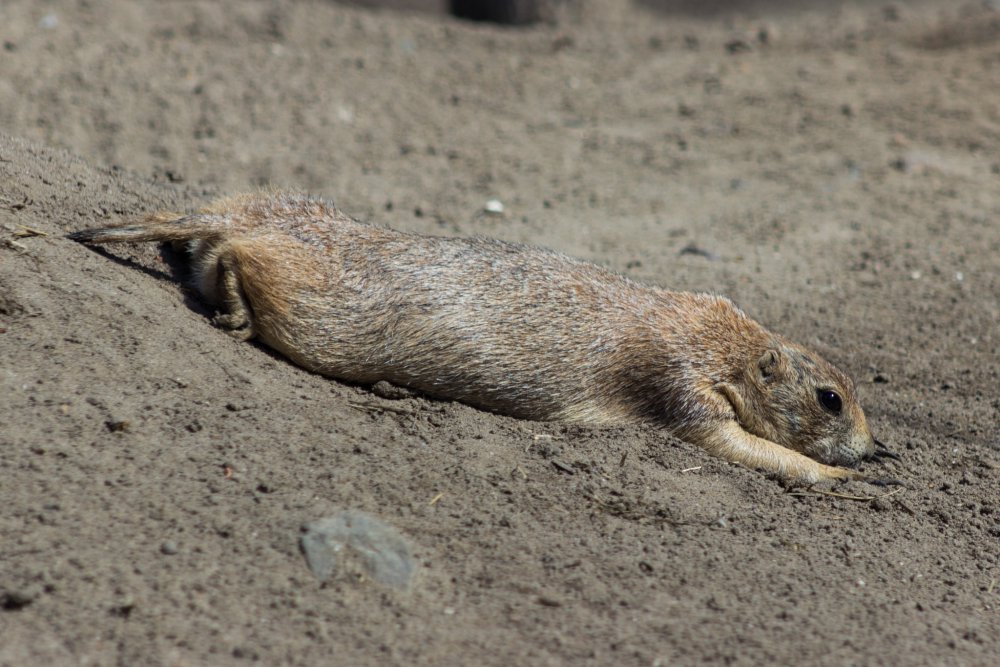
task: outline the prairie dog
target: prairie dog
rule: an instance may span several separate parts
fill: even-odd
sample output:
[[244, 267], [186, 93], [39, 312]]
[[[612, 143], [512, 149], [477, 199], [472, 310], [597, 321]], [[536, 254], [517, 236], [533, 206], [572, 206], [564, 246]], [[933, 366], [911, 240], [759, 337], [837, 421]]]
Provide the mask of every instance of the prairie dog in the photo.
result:
[[323, 199], [292, 193], [254, 193], [218, 200], [196, 214], [154, 213], [138, 224], [75, 232], [69, 238], [86, 243], [170, 241], [188, 246], [195, 285], [206, 301], [222, 310], [214, 322], [239, 339], [257, 338], [305, 368], [330, 377], [365, 384], [385, 382], [524, 419], [587, 423], [648, 420], [728, 461], [809, 483], [826, 479], [866, 479], [862, 473], [842, 467], [891, 455], [871, 434], [851, 379], [815, 354], [766, 330], [725, 297], [643, 286], [613, 271], [545, 249], [484, 238], [446, 238], [403, 233], [354, 221]]

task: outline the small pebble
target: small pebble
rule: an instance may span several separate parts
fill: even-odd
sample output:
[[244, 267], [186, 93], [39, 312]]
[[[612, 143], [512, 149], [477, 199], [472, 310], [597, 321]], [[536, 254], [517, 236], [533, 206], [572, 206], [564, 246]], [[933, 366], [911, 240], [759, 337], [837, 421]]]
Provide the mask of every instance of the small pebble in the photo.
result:
[[176, 543], [172, 541], [166, 541], [162, 543], [160, 548], [161, 552], [166, 555], [174, 555], [178, 553], [178, 547]]
[[127, 420], [110, 420], [105, 423], [106, 428], [113, 433], [123, 433], [129, 431], [131, 427], [131, 422]]
[[11, 611], [16, 611], [22, 609], [35, 601], [41, 593], [41, 589], [36, 585], [31, 585], [22, 589], [8, 590], [0, 590], [0, 610]]
[[500, 200], [496, 199], [491, 199], [486, 202], [484, 209], [487, 213], [495, 215], [502, 215], [505, 209], [504, 205]]
[[891, 510], [891, 506], [889, 502], [882, 498], [876, 498], [870, 502], [870, 507], [876, 511], [882, 512]]

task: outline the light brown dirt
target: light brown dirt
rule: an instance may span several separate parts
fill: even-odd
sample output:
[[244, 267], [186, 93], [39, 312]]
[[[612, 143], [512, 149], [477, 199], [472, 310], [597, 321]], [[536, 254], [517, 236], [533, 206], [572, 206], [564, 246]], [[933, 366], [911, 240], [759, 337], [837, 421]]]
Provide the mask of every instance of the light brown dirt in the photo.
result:
[[[1000, 17], [990, 6], [754, 3], [592, 3], [549, 24], [518, 30], [462, 23], [441, 15], [287, 0], [104, 3], [19, 0], [3, 3], [0, 57], [0, 665], [476, 664], [785, 664], [990, 665], [1000, 651], [1000, 443], [998, 439], [1000, 322]], [[211, 314], [183, 285], [183, 269], [169, 249], [127, 246], [98, 252], [61, 238], [64, 232], [116, 222], [158, 208], [195, 208], [217, 195], [266, 184], [297, 187], [334, 198], [346, 212], [398, 228], [448, 234], [482, 234], [550, 246], [667, 287], [725, 292], [768, 327], [820, 352], [857, 379], [873, 430], [904, 457], [887, 471], [906, 482], [900, 490], [853, 484], [822, 488], [864, 501], [791, 489], [645, 428], [581, 429], [526, 422], [419, 397], [393, 401], [300, 370], [259, 346], [238, 343], [210, 325]], [[408, 539], [421, 570], [406, 593], [352, 573], [318, 584], [298, 547], [301, 524], [348, 509], [365, 510]], [[482, 213], [493, 197], [506, 205], [503, 217]]]

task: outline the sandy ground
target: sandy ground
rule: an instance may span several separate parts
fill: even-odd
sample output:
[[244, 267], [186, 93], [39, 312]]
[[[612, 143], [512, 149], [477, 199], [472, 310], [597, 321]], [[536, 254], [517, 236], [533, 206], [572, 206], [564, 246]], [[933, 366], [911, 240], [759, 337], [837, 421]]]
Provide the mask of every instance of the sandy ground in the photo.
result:
[[[997, 387], [1000, 382], [1000, 15], [986, 4], [823, 5], [806, 11], [791, 3], [590, 3], [548, 24], [516, 30], [464, 23], [442, 15], [303, 1], [207, 0], [120, 3], [11, 0], [2, 4], [0, 61], [0, 665], [375, 665], [994, 664], [1000, 652], [1000, 450]], [[210, 325], [212, 313], [185, 288], [178, 256], [153, 246], [94, 251], [61, 237], [67, 231], [117, 222], [157, 208], [193, 209], [215, 196], [267, 184], [326, 194], [360, 219], [436, 234], [484, 234], [545, 245], [607, 265], [645, 282], [728, 294], [766, 325], [826, 356], [856, 378], [873, 430], [904, 457], [885, 471], [906, 483], [895, 490], [854, 483], [816, 490], [792, 489], [759, 473], [727, 464], [650, 428], [572, 428], [520, 421], [422, 397], [395, 401], [302, 371], [261, 346], [237, 342]], [[355, 560], [320, 585], [298, 547], [302, 524], [347, 510], [363, 510], [394, 528], [407, 542], [419, 571], [405, 590], [379, 583]], [[506, 205], [502, 217], [482, 213], [493, 197]]]

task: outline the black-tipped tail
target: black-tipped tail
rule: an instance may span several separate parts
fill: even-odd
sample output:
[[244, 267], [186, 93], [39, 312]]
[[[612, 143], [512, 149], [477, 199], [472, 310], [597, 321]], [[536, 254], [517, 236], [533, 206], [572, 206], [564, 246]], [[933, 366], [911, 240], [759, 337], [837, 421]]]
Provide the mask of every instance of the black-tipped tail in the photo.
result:
[[146, 230], [142, 227], [116, 227], [114, 228], [103, 228], [85, 229], [67, 234], [66, 238], [79, 242], [90, 244], [131, 240], [123, 237], [134, 237], [142, 235]]
[[196, 239], [208, 239], [219, 238], [230, 232], [231, 219], [226, 216], [199, 214], [187, 216], [166, 213], [152, 215], [140, 223], [109, 227], [83, 230], [66, 235], [69, 239], [90, 244], [185, 241]]

